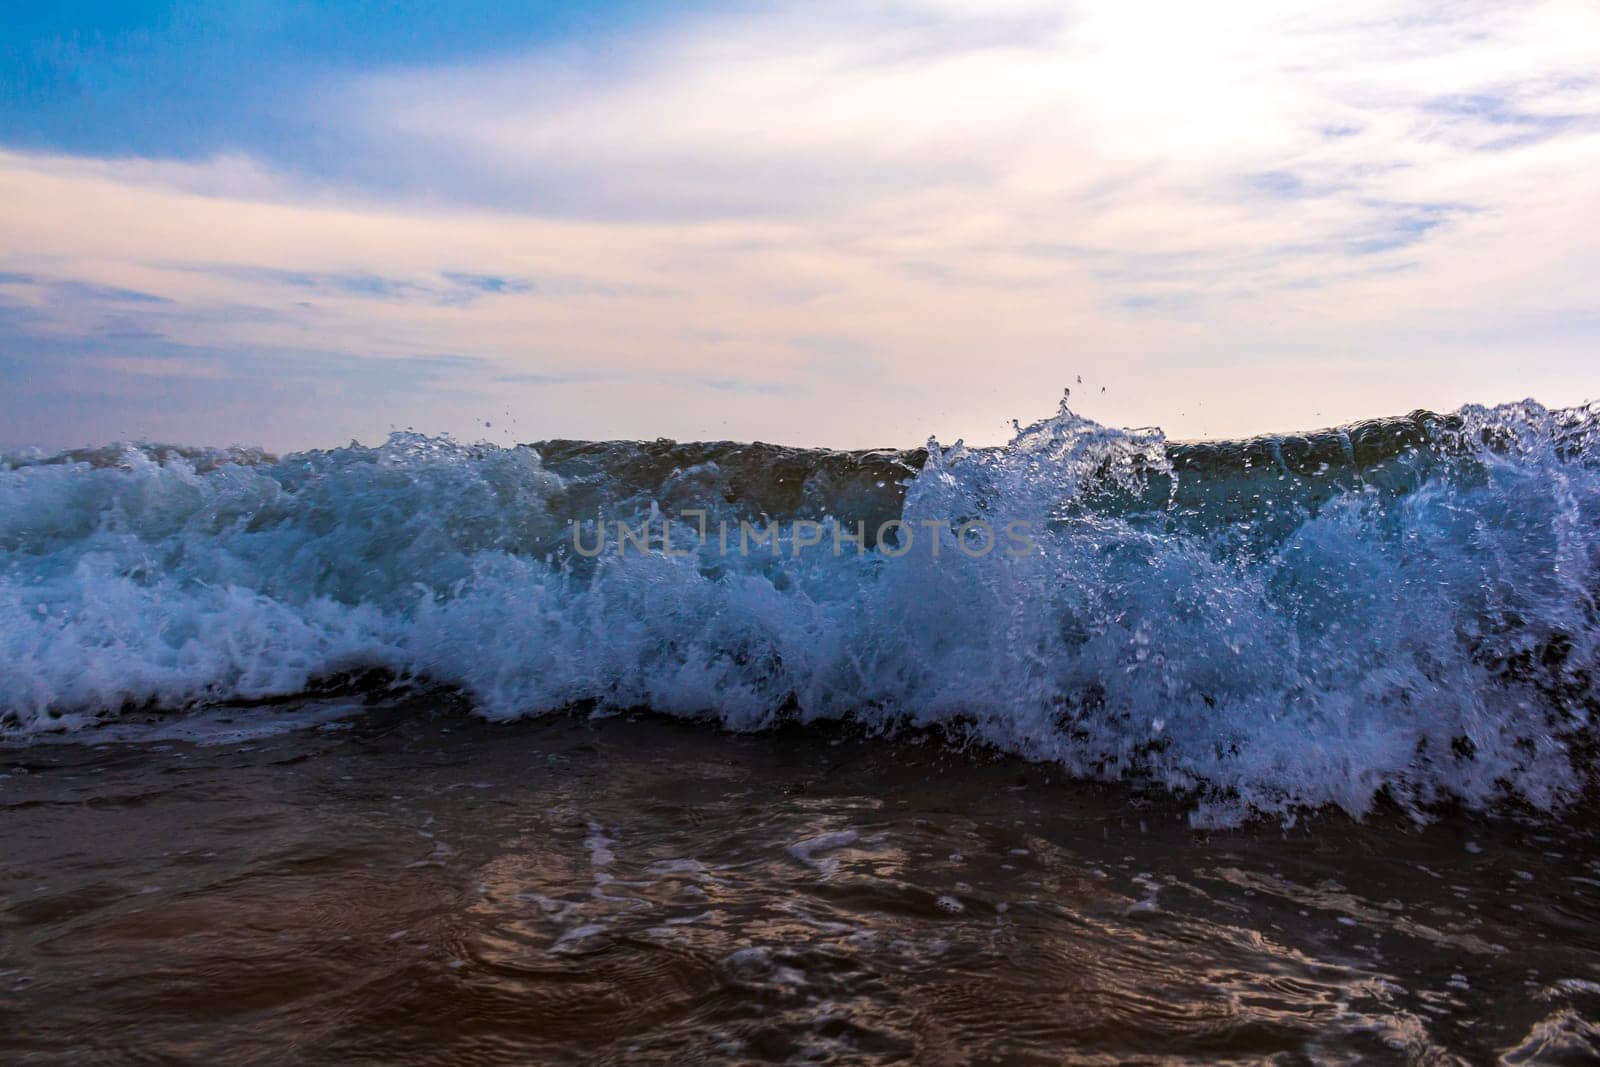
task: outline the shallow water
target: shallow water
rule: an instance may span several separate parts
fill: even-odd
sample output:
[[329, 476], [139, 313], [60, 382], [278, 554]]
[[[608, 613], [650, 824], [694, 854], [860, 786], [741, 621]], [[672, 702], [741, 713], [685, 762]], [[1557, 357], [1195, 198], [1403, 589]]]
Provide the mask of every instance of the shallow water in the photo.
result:
[[1060, 770], [913, 734], [887, 740], [838, 724], [739, 735], [653, 716], [558, 716], [492, 725], [446, 694], [376, 704], [328, 701], [155, 717], [0, 748], [0, 1059], [149, 1061], [658, 1062], [770, 1060], [967, 1062], [1588, 1063], [1600, 1055], [1600, 841], [1582, 806], [1560, 819], [1451, 813], [1424, 827], [1382, 810], [1360, 824], [1334, 813], [1208, 832], [1192, 828], [1185, 803], [1155, 789], [1062, 780]]

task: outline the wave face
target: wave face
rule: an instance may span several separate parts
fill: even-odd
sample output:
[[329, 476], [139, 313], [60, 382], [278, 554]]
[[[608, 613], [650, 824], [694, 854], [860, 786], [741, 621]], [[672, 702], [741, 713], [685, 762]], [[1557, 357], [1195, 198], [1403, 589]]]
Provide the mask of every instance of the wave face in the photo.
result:
[[[1202, 824], [1332, 803], [1360, 816], [1381, 792], [1415, 813], [1451, 798], [1479, 807], [1506, 798], [1549, 809], [1578, 795], [1595, 710], [1600, 556], [1600, 409], [1550, 411], [1528, 403], [1370, 422], [1316, 434], [1216, 444], [1170, 444], [1157, 432], [1109, 430], [1068, 411], [1018, 430], [1004, 448], [842, 452], [728, 444], [547, 442], [508, 449], [398, 433], [385, 444], [271, 457], [256, 451], [127, 446], [0, 461], [0, 732], [15, 735], [81, 727], [138, 706], [182, 707], [295, 694], [331, 676], [373, 670], [460, 687], [493, 719], [538, 714], [584, 702], [713, 718], [732, 729], [846, 716], [883, 727], [940, 725], [1083, 776], [1141, 779], [1197, 793]], [[942, 521], [1028, 528], [1031, 552], [969, 554]], [[779, 519], [777, 550], [722, 551], [715, 529]], [[649, 550], [589, 552], [617, 522], [648, 529]], [[820, 546], [797, 545], [793, 519], [823, 520]], [[865, 545], [835, 552], [831, 536], [860, 524]], [[915, 549], [882, 524], [898, 519], [921, 540]]]

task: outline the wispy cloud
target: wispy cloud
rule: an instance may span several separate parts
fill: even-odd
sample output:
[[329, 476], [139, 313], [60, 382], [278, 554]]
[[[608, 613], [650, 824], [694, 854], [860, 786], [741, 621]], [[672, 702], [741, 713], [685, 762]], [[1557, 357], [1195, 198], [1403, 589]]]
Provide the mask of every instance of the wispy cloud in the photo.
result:
[[171, 303], [166, 298], [150, 293], [108, 285], [101, 285], [70, 278], [56, 278], [27, 273], [0, 272], [0, 299], [6, 299], [8, 290], [13, 294], [34, 297], [51, 304], [86, 302], [109, 304], [156, 304]]
[[723, 377], [667, 374], [587, 372], [557, 373], [522, 372], [496, 375], [495, 382], [543, 387], [605, 384], [663, 386], [680, 389], [704, 389], [722, 392], [772, 396], [796, 395], [806, 391], [790, 383]]
[[[1571, 132], [1600, 130], [1600, 110], [1592, 100], [1567, 99], [1577, 95], [1570, 90], [1592, 90], [1596, 83], [1588, 79], [1578, 79], [1544, 92], [1531, 92], [1519, 86], [1508, 92], [1489, 91], [1445, 96], [1428, 102], [1424, 109], [1439, 118], [1451, 135], [1460, 142], [1479, 150], [1497, 152], [1530, 146]], [[1587, 109], [1573, 112], [1550, 111], [1570, 102]]]
[[343, 271], [312, 271], [229, 264], [174, 264], [176, 269], [208, 274], [258, 285], [303, 290], [308, 294], [327, 294], [401, 302], [418, 302], [457, 306], [473, 302], [483, 296], [528, 294], [537, 291], [535, 283], [524, 278], [443, 270], [431, 276], [413, 277], [386, 276], [359, 269]]
[[529, 293], [535, 291], [536, 287], [532, 281], [523, 279], [483, 274], [476, 274], [454, 271], [445, 271], [442, 276], [447, 282], [466, 290], [490, 294], [510, 294]]

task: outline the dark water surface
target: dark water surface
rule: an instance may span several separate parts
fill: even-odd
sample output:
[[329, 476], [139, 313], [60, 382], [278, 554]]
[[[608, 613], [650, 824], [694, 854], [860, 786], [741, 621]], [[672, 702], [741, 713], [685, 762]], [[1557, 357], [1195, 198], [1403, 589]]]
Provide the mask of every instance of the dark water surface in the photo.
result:
[[1050, 768], [915, 737], [888, 740], [821, 725], [742, 736], [656, 718], [556, 716], [496, 726], [470, 717], [454, 698], [438, 695], [367, 708], [331, 703], [196, 714], [0, 749], [0, 1058], [10, 1062], [112, 1061], [653, 1062], [804, 1060], [828, 1062], [1589, 1063], [1600, 1043], [1600, 843], [1590, 820], [1449, 815], [1425, 828], [1381, 813], [1360, 824], [1333, 815], [1205, 833], [1191, 828], [1181, 803], [1163, 794], [1053, 779]]

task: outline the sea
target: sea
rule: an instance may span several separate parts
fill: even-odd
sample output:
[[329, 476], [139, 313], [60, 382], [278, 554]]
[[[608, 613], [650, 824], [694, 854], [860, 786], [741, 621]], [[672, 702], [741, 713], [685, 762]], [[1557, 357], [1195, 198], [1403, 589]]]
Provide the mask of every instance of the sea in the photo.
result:
[[0, 1060], [35, 1062], [1579, 1064], [1600, 1062], [1600, 829], [1595, 822], [1600, 658], [1600, 406], [1550, 410], [1530, 400], [1234, 441], [1170, 442], [1158, 429], [1112, 429], [1061, 407], [998, 445], [844, 451], [757, 443], [553, 440], [508, 447], [398, 432], [382, 444], [290, 453], [145, 443], [0, 455]]

